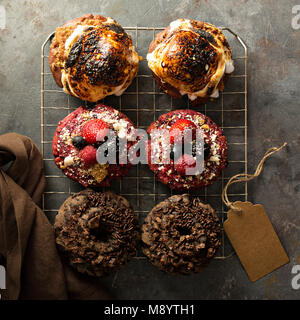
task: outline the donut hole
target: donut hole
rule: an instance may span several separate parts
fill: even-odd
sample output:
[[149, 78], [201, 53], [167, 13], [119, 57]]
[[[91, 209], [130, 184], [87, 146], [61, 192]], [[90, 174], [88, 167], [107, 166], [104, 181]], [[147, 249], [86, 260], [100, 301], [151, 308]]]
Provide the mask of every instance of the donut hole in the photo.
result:
[[90, 230], [90, 234], [96, 238], [98, 240], [102, 242], [108, 242], [111, 238], [112, 232], [107, 228], [103, 225], [102, 225], [97, 228], [92, 229]]
[[175, 227], [178, 232], [179, 232], [180, 236], [189, 235], [192, 233], [190, 229], [190, 228], [183, 226], [177, 226]]

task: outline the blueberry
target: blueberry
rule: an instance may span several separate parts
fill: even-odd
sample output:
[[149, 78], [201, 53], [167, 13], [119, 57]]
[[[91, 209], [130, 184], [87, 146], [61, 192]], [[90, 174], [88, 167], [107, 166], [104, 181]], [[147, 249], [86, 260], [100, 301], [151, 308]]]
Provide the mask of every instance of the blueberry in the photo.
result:
[[82, 149], [85, 145], [86, 143], [83, 137], [81, 136], [75, 136], [74, 138], [73, 136], [72, 142], [73, 146], [79, 149]]

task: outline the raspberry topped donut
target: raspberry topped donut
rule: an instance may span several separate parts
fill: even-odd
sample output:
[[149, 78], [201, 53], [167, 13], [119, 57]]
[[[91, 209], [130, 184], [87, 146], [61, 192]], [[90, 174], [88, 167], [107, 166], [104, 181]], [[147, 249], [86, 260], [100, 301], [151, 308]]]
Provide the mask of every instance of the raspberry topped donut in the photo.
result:
[[63, 88], [65, 92], [86, 101], [95, 102], [109, 95], [121, 95], [131, 83], [138, 71], [139, 57], [134, 48], [131, 37], [124, 30], [115, 20], [98, 15], [87, 14], [80, 18], [73, 19], [62, 26], [57, 28], [50, 47], [49, 60], [50, 67], [57, 85]]
[[[159, 142], [154, 149], [149, 140], [148, 147], [148, 159], [149, 167], [157, 177], [159, 181], [167, 185], [172, 189], [181, 190], [200, 189], [209, 185], [215, 181], [227, 164], [227, 144], [226, 139], [221, 130], [209, 117], [193, 110], [185, 109], [187, 110], [176, 110], [160, 116], [156, 121], [151, 124], [147, 130], [149, 136], [154, 129], [164, 129], [168, 131], [170, 138], [170, 155], [168, 163], [164, 161], [156, 162], [152, 161], [151, 156], [156, 153], [160, 153], [169, 147], [168, 145], [162, 145], [166, 142]], [[176, 142], [178, 134], [180, 138], [186, 129], [190, 129], [194, 133], [196, 128], [202, 133], [204, 142], [202, 150], [196, 149], [196, 142], [194, 134], [192, 136], [192, 152], [185, 154], [183, 149], [182, 156], [178, 158], [173, 157], [178, 145]], [[204, 163], [202, 172], [196, 173], [192, 175], [187, 174], [189, 169], [195, 167], [197, 154], [202, 151], [203, 153], [202, 158]]]
[[[97, 187], [109, 185], [112, 179], [119, 179], [129, 171], [131, 165], [127, 160], [127, 163], [103, 164], [98, 163], [96, 156], [97, 149], [102, 143], [106, 141], [106, 133], [110, 130], [115, 133], [117, 145], [119, 139], [127, 138], [127, 151], [133, 144], [135, 127], [128, 117], [122, 113], [108, 106], [101, 104], [97, 104], [93, 109], [80, 107], [71, 113], [65, 118], [59, 122], [53, 138], [52, 150], [55, 158], [55, 164], [62, 170], [65, 175], [86, 187], [91, 186]], [[119, 158], [117, 152], [116, 162]]]
[[231, 49], [222, 31], [213, 25], [205, 22], [185, 19], [179, 19], [174, 21], [164, 30], [157, 35], [150, 45], [147, 57], [149, 67], [152, 71], [155, 79], [162, 90], [176, 99], [188, 94], [188, 98], [196, 105], [203, 103], [212, 98], [217, 98], [219, 95], [219, 91], [223, 91], [225, 75], [232, 73], [234, 69], [231, 57]]

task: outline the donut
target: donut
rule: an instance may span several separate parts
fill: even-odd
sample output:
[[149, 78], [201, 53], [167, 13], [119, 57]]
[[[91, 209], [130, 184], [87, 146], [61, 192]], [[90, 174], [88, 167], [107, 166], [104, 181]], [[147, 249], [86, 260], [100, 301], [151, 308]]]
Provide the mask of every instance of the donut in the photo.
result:
[[191, 198], [186, 194], [181, 195], [174, 195], [156, 205], [147, 216], [142, 227], [142, 249], [144, 253], [153, 265], [161, 270], [170, 274], [185, 274], [196, 273], [202, 270], [215, 255], [221, 244], [221, 227], [217, 216], [213, 208], [209, 204], [205, 204], [197, 197]]
[[132, 43], [132, 39], [116, 21], [109, 17], [108, 18], [98, 15], [87, 14], [81, 17], [69, 21], [60, 27], [56, 28], [55, 35], [50, 46], [49, 57], [49, 63], [54, 79], [59, 87], [63, 88], [65, 92], [86, 101], [95, 102], [109, 95], [121, 95], [131, 83], [138, 71], [139, 57]]
[[117, 270], [125, 264], [136, 255], [140, 237], [138, 219], [133, 210], [129, 202], [123, 197], [112, 192], [99, 193], [90, 189], [86, 189], [69, 197], [61, 206], [55, 219], [54, 227], [57, 247], [67, 262], [79, 272], [92, 276], [101, 277]]
[[[203, 171], [193, 175], [188, 175], [186, 170], [190, 163], [194, 163], [196, 154], [194, 152], [190, 155], [183, 154], [180, 159], [174, 159], [174, 151], [176, 147], [175, 141], [171, 141], [170, 151], [170, 158], [168, 163], [154, 163], [151, 159], [151, 155], [156, 152], [160, 152], [168, 147], [163, 140], [156, 149], [152, 150], [150, 139], [148, 145], [148, 163], [149, 167], [157, 177], [159, 181], [167, 185], [172, 189], [181, 191], [193, 189], [200, 189], [213, 183], [218, 178], [222, 171], [227, 165], [227, 145], [226, 138], [223, 134], [221, 128], [207, 116], [199, 112], [188, 109], [172, 111], [162, 115], [148, 127], [147, 131], [150, 136], [153, 129], [166, 129], [171, 133], [174, 127], [184, 131], [186, 127], [201, 130], [204, 138], [204, 150], [203, 161], [204, 159]], [[194, 146], [195, 140], [192, 141]]]
[[175, 98], [180, 98], [186, 94], [191, 101], [193, 105], [199, 105], [219, 96], [219, 92], [223, 90], [225, 81], [234, 70], [233, 62], [231, 58], [231, 49], [222, 31], [213, 25], [208, 23], [194, 20], [184, 19], [179, 19], [172, 22], [167, 28], [156, 35], [155, 39], [151, 42], [147, 56], [148, 65], [151, 70], [158, 85], [164, 92]]
[[[116, 142], [118, 143], [119, 139], [127, 137], [127, 150], [134, 144], [133, 135], [135, 131], [135, 127], [129, 118], [122, 113], [108, 106], [99, 103], [92, 108], [88, 108], [82, 106], [73, 111], [69, 115], [59, 122], [54, 134], [52, 145], [52, 150], [56, 166], [69, 178], [81, 184], [85, 187], [104, 187], [110, 185], [111, 180], [116, 179], [120, 179], [127, 174], [131, 167], [129, 160], [127, 163], [103, 164], [98, 163], [96, 157], [97, 148], [106, 140], [97, 141], [97, 133], [102, 129], [108, 129], [114, 131], [116, 135]], [[119, 158], [117, 153], [116, 161]]]

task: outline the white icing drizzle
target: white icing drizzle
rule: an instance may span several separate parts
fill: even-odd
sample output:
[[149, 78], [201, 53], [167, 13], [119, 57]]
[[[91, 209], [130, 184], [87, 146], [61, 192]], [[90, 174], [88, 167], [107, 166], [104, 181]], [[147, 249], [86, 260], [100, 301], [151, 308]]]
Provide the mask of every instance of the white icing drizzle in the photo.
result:
[[176, 20], [171, 22], [170, 25], [170, 31], [172, 32], [177, 29], [180, 28], [188, 28], [186, 29], [192, 28], [192, 26], [189, 19], [178, 19]]
[[232, 58], [230, 61], [226, 61], [225, 64], [225, 73], [228, 74], [232, 73], [234, 70], [234, 64]]
[[86, 25], [78, 25], [72, 33], [67, 39], [65, 43], [65, 50], [70, 50], [72, 46], [78, 39], [83, 33], [85, 29], [90, 27], [94, 28], [94, 26]]

